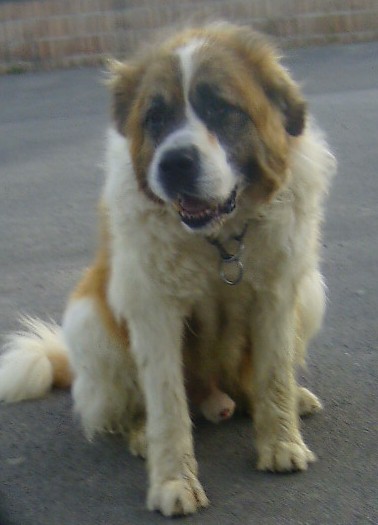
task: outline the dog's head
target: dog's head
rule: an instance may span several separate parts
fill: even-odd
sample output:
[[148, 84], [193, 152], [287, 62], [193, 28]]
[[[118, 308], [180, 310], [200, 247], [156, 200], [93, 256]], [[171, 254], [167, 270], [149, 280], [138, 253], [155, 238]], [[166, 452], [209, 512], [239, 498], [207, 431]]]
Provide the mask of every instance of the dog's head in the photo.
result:
[[251, 203], [269, 200], [285, 181], [291, 138], [301, 134], [305, 124], [305, 104], [297, 86], [279, 63], [274, 49], [262, 36], [248, 29], [226, 24], [218, 24], [199, 29], [189, 30], [171, 39], [164, 45], [133, 63], [113, 62], [112, 67], [113, 114], [118, 131], [129, 139], [132, 160], [139, 187], [148, 197], [163, 206], [168, 206], [175, 210], [179, 219], [190, 229], [206, 232], [217, 227], [238, 205], [238, 195], [243, 192], [249, 192], [252, 198]]

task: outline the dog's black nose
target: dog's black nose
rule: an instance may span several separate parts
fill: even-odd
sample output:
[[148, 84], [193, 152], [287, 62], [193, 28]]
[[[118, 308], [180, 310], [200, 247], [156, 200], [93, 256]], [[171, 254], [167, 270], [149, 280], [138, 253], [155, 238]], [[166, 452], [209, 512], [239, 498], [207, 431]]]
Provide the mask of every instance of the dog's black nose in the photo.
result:
[[189, 147], [173, 149], [166, 152], [161, 159], [159, 165], [159, 175], [160, 181], [168, 195], [173, 198], [180, 194], [196, 194], [196, 184], [199, 176], [200, 168], [200, 158], [199, 153], [196, 147], [191, 146]]

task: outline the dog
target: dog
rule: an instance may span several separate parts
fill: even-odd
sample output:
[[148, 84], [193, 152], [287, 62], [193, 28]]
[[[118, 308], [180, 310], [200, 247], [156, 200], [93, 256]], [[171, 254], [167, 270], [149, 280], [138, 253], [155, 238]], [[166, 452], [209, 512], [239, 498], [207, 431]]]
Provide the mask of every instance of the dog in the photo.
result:
[[301, 438], [299, 417], [322, 409], [319, 399], [295, 380], [296, 367], [303, 363], [308, 343], [321, 327], [325, 306], [325, 287], [319, 266], [324, 200], [336, 164], [323, 136], [310, 117], [300, 89], [280, 62], [276, 48], [263, 36], [247, 27], [217, 22], [203, 27], [184, 30], [129, 62], [110, 61], [110, 84], [113, 124], [107, 135], [106, 180], [100, 204], [100, 239], [96, 257], [69, 298], [61, 326], [30, 318], [23, 319], [27, 329], [9, 336], [0, 366], [0, 399], [14, 401], [42, 396], [53, 386], [71, 387], [75, 409], [90, 440], [97, 432], [118, 431], [126, 434], [132, 454], [147, 456], [149, 473], [148, 508], [169, 516], [193, 513], [209, 503], [199, 480], [193, 448], [191, 406], [216, 423], [231, 416], [236, 407], [253, 415], [258, 470], [281, 471], [304, 470], [316, 458]]

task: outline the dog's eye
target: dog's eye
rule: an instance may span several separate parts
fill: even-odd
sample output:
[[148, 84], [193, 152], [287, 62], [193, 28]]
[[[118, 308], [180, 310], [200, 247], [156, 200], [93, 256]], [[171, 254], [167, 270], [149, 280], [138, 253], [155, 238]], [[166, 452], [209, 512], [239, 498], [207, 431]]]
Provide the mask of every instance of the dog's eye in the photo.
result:
[[198, 115], [206, 124], [212, 128], [223, 126], [233, 125], [236, 123], [240, 124], [247, 116], [242, 109], [226, 100], [217, 94], [215, 90], [205, 84], [198, 87], [192, 102], [195, 110]]
[[222, 120], [226, 118], [233, 113], [237, 109], [232, 106], [226, 102], [219, 99], [214, 99], [207, 102], [202, 109], [204, 119], [211, 122], [216, 121]]
[[167, 114], [165, 108], [161, 107], [151, 107], [147, 113], [144, 120], [144, 126], [153, 134], [160, 132], [165, 125], [168, 119]]
[[174, 114], [172, 110], [161, 97], [157, 97], [152, 103], [145, 115], [143, 122], [143, 126], [146, 130], [151, 136], [154, 140], [158, 140], [170, 124], [174, 118]]

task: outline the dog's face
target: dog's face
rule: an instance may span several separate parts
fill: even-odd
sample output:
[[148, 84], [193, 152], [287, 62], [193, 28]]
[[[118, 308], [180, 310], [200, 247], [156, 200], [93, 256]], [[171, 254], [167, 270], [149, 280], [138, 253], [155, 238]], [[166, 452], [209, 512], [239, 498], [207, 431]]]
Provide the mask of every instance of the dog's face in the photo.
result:
[[226, 25], [215, 25], [202, 29], [188, 31], [171, 40], [153, 53], [138, 62], [131, 64], [114, 63], [112, 67], [113, 112], [118, 131], [128, 137], [134, 169], [140, 188], [151, 199], [163, 206], [169, 206], [190, 230], [208, 232], [217, 228], [238, 207], [238, 196], [243, 192], [249, 192], [252, 203], [267, 200], [279, 189], [286, 179], [291, 137], [300, 135], [304, 127], [305, 105], [297, 87], [278, 62], [271, 46], [259, 35], [247, 29]]

